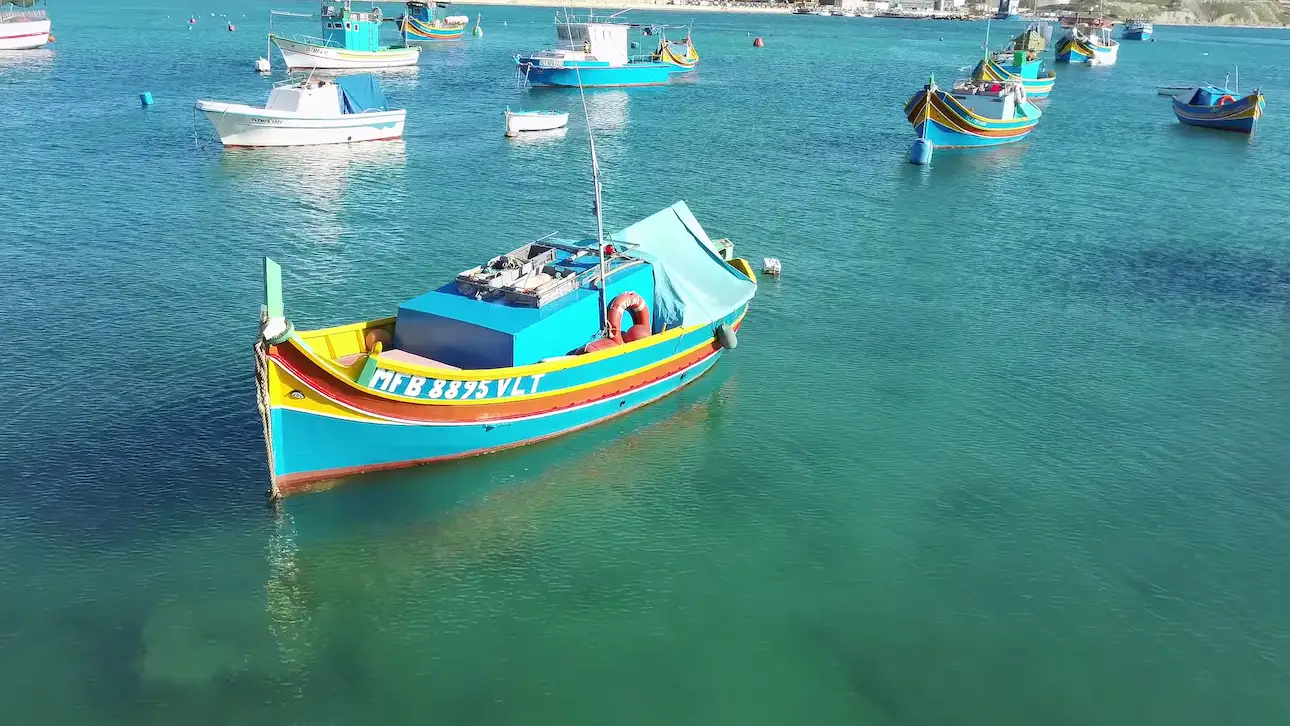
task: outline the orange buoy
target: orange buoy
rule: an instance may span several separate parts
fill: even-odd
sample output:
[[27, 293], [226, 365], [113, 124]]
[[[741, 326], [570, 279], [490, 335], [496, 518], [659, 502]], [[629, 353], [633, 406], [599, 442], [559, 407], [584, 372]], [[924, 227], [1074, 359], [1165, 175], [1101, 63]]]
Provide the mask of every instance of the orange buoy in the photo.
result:
[[753, 47], [759, 48], [764, 47], [764, 43], [762, 37], [756, 37], [753, 42]]
[[47, 37], [47, 42], [51, 44], [55, 43], [55, 37], [51, 32]]

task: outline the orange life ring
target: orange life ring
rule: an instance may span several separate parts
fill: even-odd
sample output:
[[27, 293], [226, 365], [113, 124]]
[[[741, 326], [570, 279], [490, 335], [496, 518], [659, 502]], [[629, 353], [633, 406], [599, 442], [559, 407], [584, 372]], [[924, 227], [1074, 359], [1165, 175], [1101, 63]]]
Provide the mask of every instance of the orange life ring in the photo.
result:
[[[615, 297], [611, 303], [607, 312], [606, 319], [609, 329], [609, 338], [619, 343], [628, 343], [648, 337], [651, 333], [651, 318], [648, 307], [640, 295], [634, 292], [624, 292]], [[631, 315], [632, 325], [625, 339], [622, 333], [622, 320], [624, 311], [630, 311]]]
[[1222, 106], [1228, 103], [1236, 102], [1236, 99], [1231, 95], [1225, 95], [1220, 97], [1217, 103], [1218, 106]]

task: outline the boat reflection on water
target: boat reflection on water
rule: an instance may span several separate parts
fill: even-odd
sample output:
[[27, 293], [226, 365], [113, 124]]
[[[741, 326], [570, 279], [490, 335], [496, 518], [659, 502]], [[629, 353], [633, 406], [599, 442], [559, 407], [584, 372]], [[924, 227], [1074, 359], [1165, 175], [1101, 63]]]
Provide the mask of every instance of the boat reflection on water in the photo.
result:
[[535, 146], [544, 146], [553, 142], [562, 140], [567, 136], [568, 126], [562, 128], [539, 131], [528, 131], [506, 139], [508, 143], [524, 146], [528, 145]]
[[308, 201], [321, 208], [333, 207], [352, 194], [362, 194], [365, 185], [360, 182], [370, 180], [372, 188], [383, 201], [394, 203], [385, 195], [399, 193], [407, 161], [406, 142], [399, 140], [297, 147], [237, 149], [222, 149], [219, 170], [226, 176], [235, 178], [256, 194]]
[[[631, 95], [626, 90], [600, 90], [586, 93], [587, 119], [593, 132], [617, 132], [627, 128]], [[636, 89], [640, 91], [659, 93], [665, 89]]]
[[[638, 410], [633, 416], [621, 417], [582, 432], [477, 458], [469, 458], [410, 469], [356, 475], [340, 480], [344, 485], [319, 495], [292, 499], [282, 507], [292, 515], [311, 552], [345, 542], [347, 532], [361, 531], [366, 537], [381, 529], [396, 537], [409, 530], [415, 538], [438, 538], [442, 532], [470, 531], [482, 538], [490, 538], [521, 520], [541, 519], [543, 506], [557, 502], [573, 492], [590, 488], [598, 494], [653, 481], [635, 481], [640, 468], [632, 462], [668, 460], [684, 454], [701, 452], [714, 445], [706, 430], [736, 390], [736, 380], [720, 369], [714, 369], [686, 389]], [[487, 521], [492, 534], [467, 523]]]
[[687, 389], [625, 417], [578, 434], [485, 457], [408, 470], [364, 475], [367, 480], [340, 489], [278, 504], [277, 533], [268, 544], [269, 578], [266, 583], [266, 605], [283, 667], [296, 673], [306, 669], [326, 640], [327, 624], [312, 614], [331, 612], [333, 605], [355, 608], [355, 598], [383, 598], [388, 587], [423, 589], [428, 581], [442, 581], [455, 573], [487, 566], [488, 561], [533, 551], [536, 540], [550, 536], [572, 506], [604, 516], [639, 505], [634, 499], [649, 488], [670, 486], [639, 462], [697, 459], [722, 445], [719, 427], [727, 401], [738, 399], [737, 379], [717, 368]]
[[990, 147], [953, 149], [937, 149], [932, 165], [938, 169], [960, 169], [1003, 173], [1012, 170], [1023, 159], [1032, 141], [1027, 140], [1021, 142]]
[[56, 50], [47, 47], [39, 49], [15, 51], [0, 50], [0, 71], [14, 70], [31, 71], [51, 71], [54, 66], [53, 62], [56, 56]]

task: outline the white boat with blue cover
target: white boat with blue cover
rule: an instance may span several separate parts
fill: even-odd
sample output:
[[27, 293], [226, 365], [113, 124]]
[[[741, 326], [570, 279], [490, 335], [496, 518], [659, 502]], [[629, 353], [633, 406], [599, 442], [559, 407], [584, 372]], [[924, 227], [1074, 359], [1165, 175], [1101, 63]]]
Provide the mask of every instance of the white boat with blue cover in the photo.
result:
[[312, 78], [302, 82], [294, 81], [274, 86], [265, 107], [257, 107], [241, 104], [202, 100], [197, 102], [196, 109], [207, 116], [225, 147], [266, 147], [332, 144], [402, 138], [406, 115], [406, 109], [390, 109], [377, 79], [369, 73], [327, 80]]

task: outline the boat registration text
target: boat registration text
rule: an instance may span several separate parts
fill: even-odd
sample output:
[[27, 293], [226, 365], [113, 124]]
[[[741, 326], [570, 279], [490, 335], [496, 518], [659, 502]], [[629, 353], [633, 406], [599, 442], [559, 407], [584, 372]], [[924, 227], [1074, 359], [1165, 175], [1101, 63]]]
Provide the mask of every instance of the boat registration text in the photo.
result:
[[371, 389], [412, 398], [436, 400], [497, 399], [534, 394], [538, 392], [540, 381], [544, 374], [539, 374], [491, 380], [448, 380], [428, 378], [377, 368], [366, 385]]

